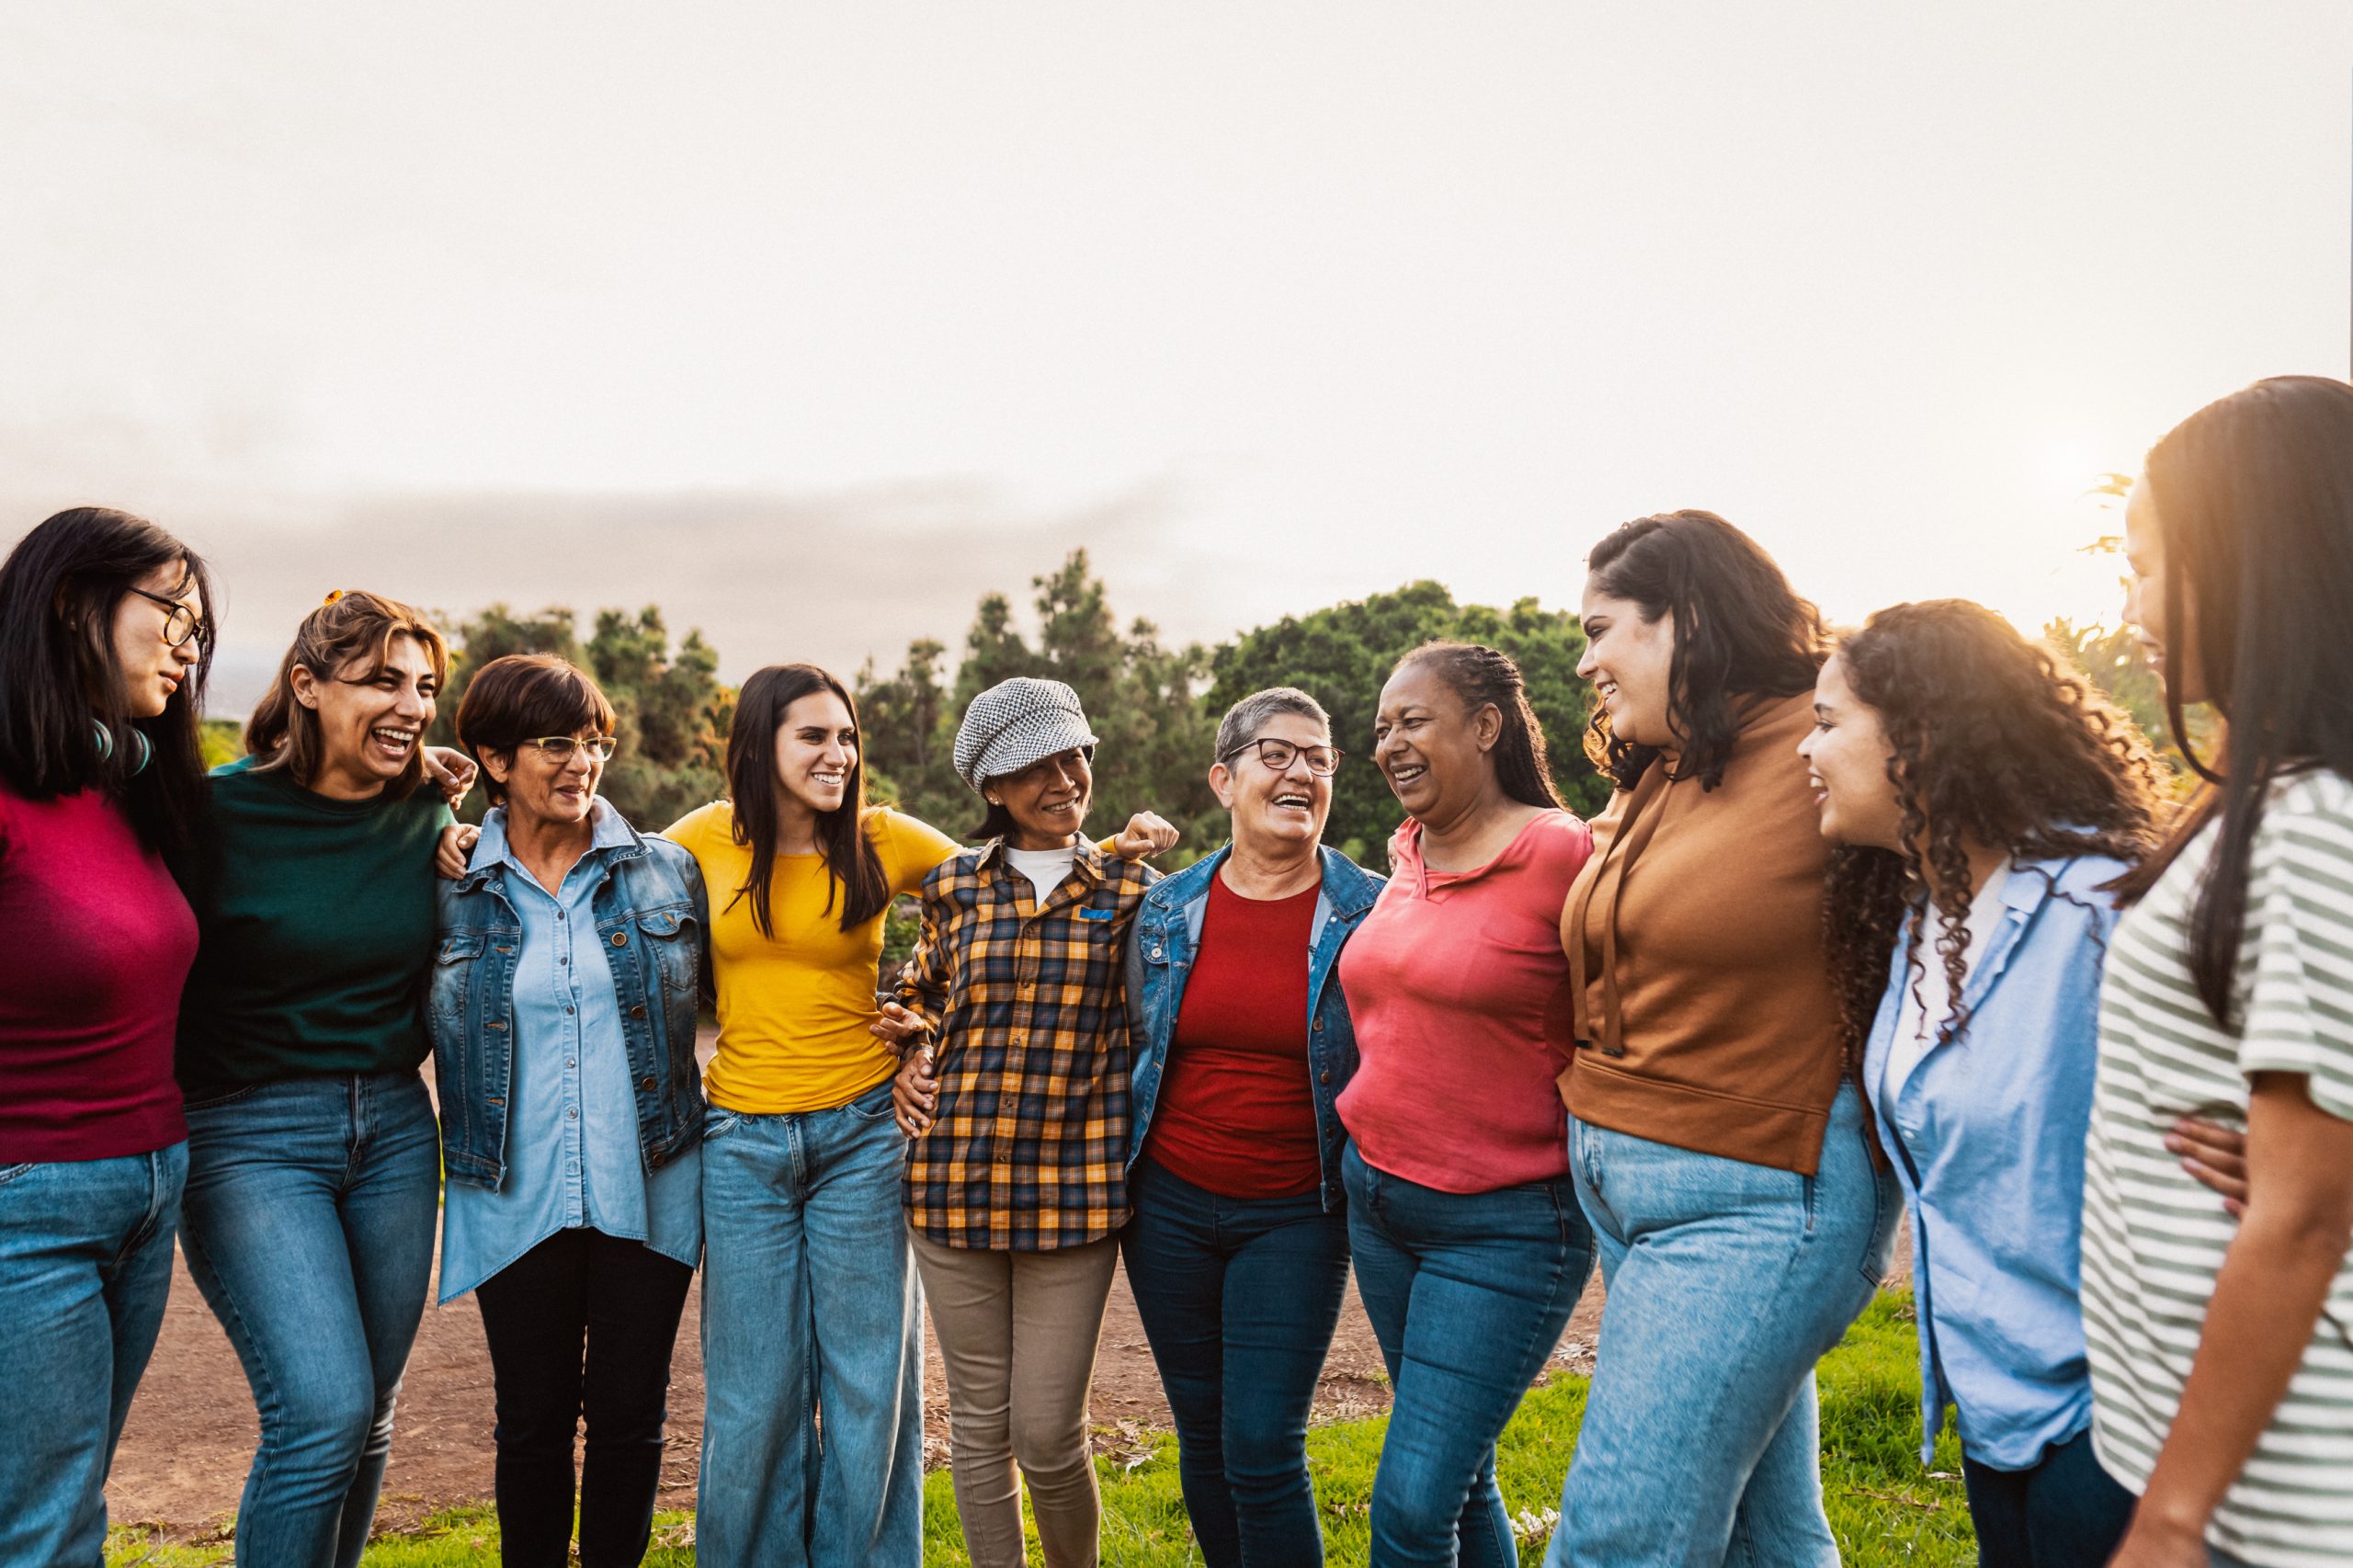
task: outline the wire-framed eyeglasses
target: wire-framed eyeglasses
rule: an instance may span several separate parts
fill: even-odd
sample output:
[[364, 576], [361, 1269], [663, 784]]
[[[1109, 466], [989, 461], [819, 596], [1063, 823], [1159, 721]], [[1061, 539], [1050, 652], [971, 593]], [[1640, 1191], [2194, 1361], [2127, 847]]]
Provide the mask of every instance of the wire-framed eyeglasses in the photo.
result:
[[1303, 758], [1310, 774], [1319, 777], [1329, 777], [1335, 774], [1344, 754], [1339, 748], [1327, 744], [1301, 745], [1288, 741], [1271, 738], [1257, 738], [1242, 744], [1227, 752], [1221, 760], [1227, 761], [1255, 747], [1262, 765], [1278, 773], [1288, 770], [1295, 760]]
[[177, 647], [194, 637], [201, 649], [210, 649], [213, 635], [211, 628], [192, 608], [178, 600], [131, 585], [128, 591], [150, 601], [165, 609], [163, 635], [166, 646]]
[[551, 762], [560, 765], [570, 762], [577, 751], [585, 749], [597, 762], [608, 762], [617, 750], [618, 741], [610, 736], [578, 737], [559, 735], [527, 739], [518, 743], [519, 746], [536, 749]]

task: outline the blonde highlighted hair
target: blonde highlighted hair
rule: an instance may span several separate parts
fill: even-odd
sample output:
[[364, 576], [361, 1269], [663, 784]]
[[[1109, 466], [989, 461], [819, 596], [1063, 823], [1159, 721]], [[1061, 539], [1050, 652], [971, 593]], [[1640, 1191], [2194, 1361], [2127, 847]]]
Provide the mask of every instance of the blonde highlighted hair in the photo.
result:
[[[317, 713], [295, 699], [291, 674], [299, 666], [309, 670], [315, 680], [369, 679], [388, 660], [395, 639], [412, 637], [426, 652], [440, 683], [447, 684], [449, 653], [444, 637], [419, 608], [365, 591], [338, 592], [303, 619], [268, 690], [252, 714], [245, 730], [246, 750], [256, 758], [256, 770], [283, 769], [307, 787], [316, 778], [324, 760], [324, 744]], [[414, 792], [424, 776], [421, 746], [385, 793], [395, 800]]]

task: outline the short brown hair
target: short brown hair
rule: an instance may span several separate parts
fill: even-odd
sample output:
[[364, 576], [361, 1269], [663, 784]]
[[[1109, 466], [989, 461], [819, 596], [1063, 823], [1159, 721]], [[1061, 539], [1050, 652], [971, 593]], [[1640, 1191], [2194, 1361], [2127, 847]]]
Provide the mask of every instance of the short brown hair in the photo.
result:
[[[306, 787], [313, 781], [324, 759], [318, 715], [294, 699], [291, 676], [297, 665], [307, 669], [318, 679], [332, 679], [352, 664], [367, 661], [371, 674], [389, 659], [392, 642], [402, 636], [413, 637], [427, 653], [438, 680], [447, 683], [448, 654], [446, 639], [419, 608], [365, 591], [338, 591], [303, 619], [270, 687], [248, 722], [244, 742], [259, 770], [284, 768]], [[423, 777], [422, 747], [414, 753], [400, 777], [387, 786], [386, 796], [399, 800], [414, 792]]]
[[[615, 733], [616, 710], [590, 676], [564, 659], [546, 654], [510, 654], [490, 661], [471, 677], [455, 719], [459, 744], [481, 766], [483, 752], [511, 754], [525, 741], [550, 735], [574, 735], [585, 729], [608, 737]], [[506, 790], [483, 766], [482, 778], [492, 805], [504, 804]]]

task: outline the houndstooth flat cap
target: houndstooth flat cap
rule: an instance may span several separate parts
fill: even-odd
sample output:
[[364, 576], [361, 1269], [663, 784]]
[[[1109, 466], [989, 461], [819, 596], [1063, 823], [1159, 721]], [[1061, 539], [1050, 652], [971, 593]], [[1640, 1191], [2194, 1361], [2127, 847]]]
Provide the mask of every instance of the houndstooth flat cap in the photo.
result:
[[1007, 776], [1060, 752], [1097, 744], [1074, 688], [1059, 681], [1032, 677], [1013, 677], [977, 694], [963, 715], [953, 744], [952, 760], [956, 771], [978, 792], [987, 778]]

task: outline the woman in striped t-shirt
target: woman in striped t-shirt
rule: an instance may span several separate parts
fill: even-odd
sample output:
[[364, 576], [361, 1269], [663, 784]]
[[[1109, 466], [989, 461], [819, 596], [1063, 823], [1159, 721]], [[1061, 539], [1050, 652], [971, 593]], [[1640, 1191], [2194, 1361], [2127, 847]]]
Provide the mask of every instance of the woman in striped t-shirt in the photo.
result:
[[[2195, 414], [2154, 448], [2127, 512], [2132, 618], [2164, 675], [2174, 736], [2215, 788], [2127, 891], [2144, 893], [2113, 941], [2102, 995], [2098, 1079], [2087, 1156], [2082, 1289], [2099, 1459], [2141, 1498], [2116, 1562], [2129, 1568], [2238, 1561], [2284, 1568], [2353, 1557], [2353, 643], [2342, 635], [2343, 607], [2353, 600], [2353, 386], [2313, 377], [2263, 381]], [[2163, 1149], [2177, 1119], [2189, 1114], [2245, 1126], [2248, 1195], [2234, 1214]], [[2210, 700], [2231, 726], [2228, 761], [2198, 762], [2181, 710]]]

